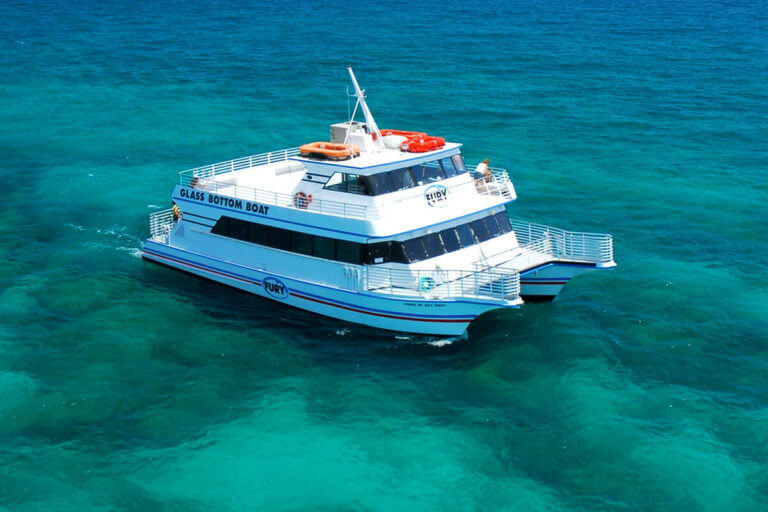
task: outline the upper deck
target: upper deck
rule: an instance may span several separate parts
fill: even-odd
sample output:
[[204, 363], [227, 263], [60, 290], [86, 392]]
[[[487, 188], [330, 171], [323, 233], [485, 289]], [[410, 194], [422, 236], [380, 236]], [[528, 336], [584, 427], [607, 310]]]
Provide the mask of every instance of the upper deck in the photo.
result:
[[[293, 220], [298, 214], [305, 224], [316, 225], [345, 224], [347, 228], [355, 224], [345, 223], [341, 219], [369, 221], [353, 230], [380, 237], [408, 231], [462, 217], [504, 204], [517, 198], [514, 189], [505, 169], [492, 169], [491, 174], [482, 179], [475, 179], [473, 175], [474, 167], [468, 167], [466, 172], [441, 179], [418, 184], [410, 188], [377, 195], [365, 195], [329, 189], [326, 184], [333, 172], [356, 173], [360, 175], [373, 175], [370, 168], [375, 167], [378, 174], [406, 166], [432, 162], [459, 153], [459, 144], [427, 153], [413, 154], [392, 150], [382, 155], [371, 155], [340, 162], [321, 162], [299, 157], [298, 147], [251, 156], [181, 171], [179, 185], [187, 191], [176, 190], [176, 194], [190, 201], [194, 200], [194, 191], [203, 191], [209, 194], [276, 207], [294, 212]], [[298, 201], [297, 196], [301, 193], [308, 197], [310, 201]], [[319, 165], [330, 164], [327, 169], [319, 170]]]

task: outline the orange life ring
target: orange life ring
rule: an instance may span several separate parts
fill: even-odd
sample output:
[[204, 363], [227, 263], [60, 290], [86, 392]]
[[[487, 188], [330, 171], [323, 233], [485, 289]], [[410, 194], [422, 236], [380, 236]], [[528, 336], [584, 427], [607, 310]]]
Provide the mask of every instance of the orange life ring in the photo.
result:
[[313, 156], [337, 160], [342, 160], [360, 155], [360, 147], [356, 145], [325, 142], [315, 142], [301, 145], [300, 152], [302, 156]]
[[404, 151], [419, 153], [431, 151], [441, 148], [445, 145], [445, 140], [443, 137], [431, 136], [427, 136], [423, 137], [410, 139], [402, 143], [401, 148]]
[[312, 200], [312, 195], [308, 195], [303, 192], [298, 192], [294, 195], [293, 199], [294, 207], [302, 209], [307, 209]]

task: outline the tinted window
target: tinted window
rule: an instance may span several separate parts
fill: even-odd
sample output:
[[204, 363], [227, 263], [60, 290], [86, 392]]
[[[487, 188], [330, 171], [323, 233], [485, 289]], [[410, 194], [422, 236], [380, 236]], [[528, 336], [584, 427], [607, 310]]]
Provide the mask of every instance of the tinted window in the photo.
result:
[[390, 260], [390, 242], [383, 242], [381, 243], [369, 244], [366, 248], [366, 263], [371, 264], [376, 264], [383, 263]]
[[451, 228], [439, 232], [447, 252], [452, 252], [460, 249], [461, 245], [456, 232], [455, 229]]
[[308, 255], [312, 254], [312, 235], [304, 233], [298, 232], [293, 232], [291, 235], [291, 251], [299, 253]]
[[387, 193], [393, 191], [393, 186], [391, 182], [389, 173], [382, 173], [374, 175], [361, 177], [361, 181], [365, 182], [368, 189], [371, 195], [378, 195]]
[[324, 188], [331, 190], [343, 191], [347, 191], [347, 184], [345, 178], [345, 174], [336, 172], [332, 175], [329, 180], [326, 184]]
[[344, 262], [357, 264], [361, 264], [360, 245], [358, 243], [341, 240], [337, 240], [336, 259]]
[[475, 244], [476, 240], [468, 224], [463, 224], [455, 228], [460, 240], [462, 247], [467, 247]]
[[229, 236], [229, 228], [230, 218], [224, 216], [219, 219], [210, 232], [222, 236]]
[[313, 250], [313, 255], [317, 257], [331, 260], [335, 260], [335, 240], [327, 237], [316, 236], [314, 237]]
[[371, 189], [365, 181], [359, 176], [354, 174], [338, 173], [334, 173], [324, 188], [331, 190], [346, 192], [363, 195], [371, 195]]
[[501, 232], [506, 233], [512, 231], [510, 220], [505, 211], [503, 211], [498, 213], [494, 216], [499, 224]]
[[408, 259], [406, 256], [404, 247], [402, 242], [393, 242], [391, 247], [391, 251], [390, 256], [392, 262], [403, 263], [408, 263]]
[[462, 155], [458, 154], [451, 157], [458, 174], [466, 173], [467, 169]]
[[433, 233], [423, 236], [423, 241], [427, 251], [429, 257], [433, 257], [441, 255], [445, 253], [440, 237], [438, 233]]
[[484, 218], [485, 223], [492, 238], [501, 235], [502, 233], [497, 220], [493, 215], [491, 215]]
[[366, 182], [361, 179], [358, 175], [349, 174], [345, 175], [348, 183], [347, 190], [351, 193], [363, 195], [371, 195], [370, 190]]
[[249, 223], [249, 228], [248, 241], [258, 244], [263, 245], [268, 245], [268, 232], [265, 226], [255, 223]]
[[248, 241], [248, 222], [237, 219], [232, 219], [230, 222], [230, 236], [239, 240]]
[[420, 261], [427, 258], [427, 254], [424, 246], [420, 237], [415, 239], [408, 240], [403, 243], [405, 250], [406, 255], [409, 261], [413, 262]]
[[401, 263], [416, 262], [460, 249], [511, 231], [510, 221], [505, 212], [499, 213], [465, 224], [403, 242], [383, 242], [367, 245], [297, 232], [223, 216], [217, 222], [210, 232], [215, 234], [297, 253], [311, 255], [328, 260], [342, 261], [355, 264], [378, 264], [390, 261]]
[[430, 183], [441, 180], [445, 177], [443, 171], [436, 162], [431, 162], [431, 163], [419, 165], [412, 167], [416, 181], [420, 185]]
[[470, 222], [470, 225], [475, 235], [479, 242], [485, 241], [491, 238], [491, 236], [482, 218], [475, 221]]
[[411, 188], [417, 185], [416, 184], [412, 175], [410, 168], [405, 168], [392, 171], [389, 173], [391, 176], [393, 184], [393, 190], [401, 190]]
[[445, 174], [448, 178], [458, 175], [453, 162], [450, 158], [440, 159], [439, 163]]
[[269, 245], [276, 248], [286, 250], [290, 250], [290, 236], [291, 232], [289, 231], [277, 228], [270, 228], [269, 239]]

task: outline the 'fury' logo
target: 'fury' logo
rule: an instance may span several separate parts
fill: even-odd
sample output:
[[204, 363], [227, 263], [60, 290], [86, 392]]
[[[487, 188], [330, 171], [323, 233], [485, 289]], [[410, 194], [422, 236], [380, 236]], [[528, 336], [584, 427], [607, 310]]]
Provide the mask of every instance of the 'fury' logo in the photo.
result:
[[268, 277], [263, 280], [263, 285], [266, 292], [271, 296], [278, 299], [283, 299], [287, 297], [289, 293], [288, 289], [284, 283], [277, 279], [272, 277]]
[[433, 185], [425, 190], [424, 196], [428, 204], [432, 207], [442, 207], [446, 205], [448, 200], [449, 190], [445, 186], [441, 185]]

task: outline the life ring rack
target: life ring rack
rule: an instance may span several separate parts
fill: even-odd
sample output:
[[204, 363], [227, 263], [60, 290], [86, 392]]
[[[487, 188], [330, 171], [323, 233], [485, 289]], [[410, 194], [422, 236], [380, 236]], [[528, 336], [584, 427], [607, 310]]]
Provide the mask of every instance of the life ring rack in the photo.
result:
[[293, 195], [293, 203], [296, 208], [303, 209], [307, 209], [312, 201], [312, 196], [310, 193], [309, 195], [304, 192], [300, 191]]

